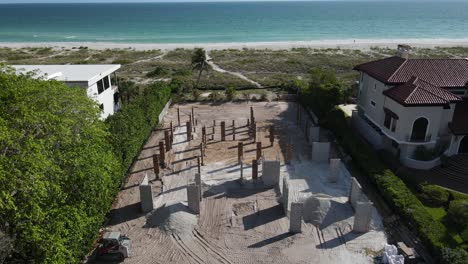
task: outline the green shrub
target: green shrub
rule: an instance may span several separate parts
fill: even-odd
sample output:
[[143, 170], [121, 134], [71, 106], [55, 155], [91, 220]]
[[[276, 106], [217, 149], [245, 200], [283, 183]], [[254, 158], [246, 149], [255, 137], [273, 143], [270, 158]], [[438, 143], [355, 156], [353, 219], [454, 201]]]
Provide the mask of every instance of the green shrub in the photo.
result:
[[111, 142], [115, 153], [119, 158], [124, 169], [128, 170], [139, 152], [141, 147], [152, 130], [157, 124], [159, 114], [162, 110], [169, 99], [171, 92], [171, 88], [167, 85], [163, 83], [155, 83], [145, 88], [142, 94], [139, 95], [115, 114], [106, 119], [112, 138]]
[[468, 200], [454, 200], [450, 202], [450, 203], [448, 211], [448, 215], [452, 221], [458, 225], [463, 228], [466, 228], [468, 225]]
[[147, 73], [146, 76], [147, 77], [153, 78], [154, 77], [160, 77], [165, 76], [169, 74], [169, 71], [167, 69], [160, 66], [159, 66], [154, 69], [154, 70]]
[[226, 88], [225, 95], [226, 93], [226, 99], [229, 101], [233, 101], [235, 99], [236, 95], [236, 91], [234, 87], [232, 86], [228, 86], [230, 87]]
[[430, 206], [441, 206], [445, 205], [448, 201], [449, 197], [449, 192], [443, 188], [440, 187], [435, 185], [422, 185], [421, 188], [421, 192], [419, 196], [422, 200], [425, 203]]
[[214, 91], [210, 93], [209, 98], [209, 99], [213, 101], [217, 101], [222, 100], [222, 96], [220, 92], [216, 91]]
[[442, 250], [442, 264], [464, 264], [468, 263], [468, 254], [465, 250], [457, 248], [458, 249], [453, 249], [446, 247], [445, 246]]
[[100, 113], [98, 105], [88, 98], [84, 89], [72, 89], [61, 82], [38, 80], [5, 72], [0, 68], [0, 229], [14, 239], [13, 250], [6, 260], [7, 263], [79, 263], [81, 259], [88, 251], [90, 246], [103, 222], [118, 189], [121, 177], [121, 168], [118, 160], [112, 150], [106, 125], [99, 119]]
[[427, 148], [426, 146], [420, 145], [422, 146], [417, 146], [413, 154], [413, 156], [416, 160], [427, 161], [434, 160], [434, 159], [439, 157], [444, 153], [448, 146], [448, 142], [441, 142], [443, 143], [438, 142], [435, 147], [431, 148]]
[[460, 235], [465, 243], [468, 243], [468, 227], [466, 227], [460, 234]]

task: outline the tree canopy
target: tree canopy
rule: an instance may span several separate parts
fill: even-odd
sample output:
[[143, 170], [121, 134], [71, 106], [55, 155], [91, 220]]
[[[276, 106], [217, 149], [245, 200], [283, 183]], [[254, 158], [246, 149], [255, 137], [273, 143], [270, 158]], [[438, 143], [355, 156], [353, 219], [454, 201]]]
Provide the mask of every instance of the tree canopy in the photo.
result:
[[0, 66], [0, 146], [0, 228], [14, 239], [14, 248], [6, 261], [18, 263], [34, 262], [45, 263], [64, 263], [77, 262], [84, 255], [102, 223], [116, 192], [121, 174], [121, 166], [112, 151], [106, 126], [99, 118], [100, 112], [99, 107], [87, 97], [85, 89], [71, 88], [60, 82], [34, 79], [26, 75], [17, 75]]

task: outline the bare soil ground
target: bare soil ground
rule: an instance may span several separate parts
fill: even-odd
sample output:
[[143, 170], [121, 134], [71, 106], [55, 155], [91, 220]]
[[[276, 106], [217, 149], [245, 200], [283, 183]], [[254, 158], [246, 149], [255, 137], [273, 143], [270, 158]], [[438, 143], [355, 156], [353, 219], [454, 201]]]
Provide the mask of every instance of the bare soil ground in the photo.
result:
[[[372, 254], [383, 248], [386, 238], [379, 215], [375, 210], [372, 223], [372, 231], [364, 234], [352, 233], [353, 213], [350, 205], [346, 203], [350, 177], [349, 173], [343, 166], [339, 184], [332, 185], [326, 181], [328, 165], [310, 162], [311, 148], [304, 136], [305, 121], [298, 126], [296, 119], [297, 107], [295, 103], [281, 102], [259, 102], [255, 103], [202, 104], [180, 105], [172, 106], [164, 119], [164, 128], [168, 128], [171, 120], [175, 129], [173, 147], [167, 154], [167, 167], [163, 172], [163, 187], [160, 181], [156, 181], [151, 157], [158, 152], [158, 144], [163, 134], [161, 130], [154, 131], [133, 167], [127, 182], [117, 198], [108, 228], [129, 235], [133, 244], [132, 256], [126, 259], [125, 263], [363, 263], [373, 263]], [[303, 223], [303, 232], [299, 234], [289, 234], [289, 221], [280, 202], [282, 188], [266, 189], [260, 181], [252, 181], [251, 162], [256, 156], [256, 146], [248, 136], [246, 127], [251, 105], [254, 110], [258, 128], [257, 139], [262, 142], [262, 152], [265, 159], [279, 159], [281, 163], [281, 178], [286, 177], [297, 183], [293, 197], [314, 193], [330, 199], [331, 205], [322, 223], [318, 225]], [[194, 176], [197, 171], [197, 157], [200, 153], [200, 148], [202, 125], [206, 126], [208, 140], [204, 164], [201, 168], [203, 188], [200, 215], [193, 214], [187, 206], [187, 184], [194, 182]], [[138, 185], [147, 174], [153, 186], [155, 209], [146, 215], [140, 212]], [[197, 125], [191, 141], [187, 141], [185, 124], [193, 107]], [[240, 167], [237, 161], [237, 144], [244, 141], [244, 158], [243, 181], [240, 180]], [[294, 145], [293, 159], [289, 166], [285, 164], [284, 156], [287, 143]], [[268, 138], [268, 127], [275, 125], [275, 143], [271, 147]], [[226, 121], [226, 141], [221, 141], [220, 126], [221, 121]], [[177, 108], [181, 110], [181, 127], [177, 123]], [[235, 120], [235, 141], [233, 137], [232, 120]], [[213, 120], [217, 121], [213, 135]], [[322, 133], [323, 140], [327, 140], [326, 133]], [[336, 152], [332, 150], [332, 156], [337, 156]]]

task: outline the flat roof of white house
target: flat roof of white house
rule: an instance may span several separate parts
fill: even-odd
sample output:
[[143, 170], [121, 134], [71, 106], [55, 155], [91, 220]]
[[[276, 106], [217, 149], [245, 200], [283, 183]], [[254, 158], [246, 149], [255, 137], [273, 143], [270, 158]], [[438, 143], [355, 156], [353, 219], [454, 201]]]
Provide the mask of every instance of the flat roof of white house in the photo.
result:
[[42, 77], [47, 80], [51, 80], [52, 79], [65, 82], [88, 82], [88, 84], [92, 84], [98, 81], [104, 77], [118, 70], [122, 66], [119, 64], [93, 65], [89, 64], [81, 64], [79, 65], [10, 65], [15, 68], [17, 74], [30, 72], [37, 71], [34, 76], [38, 78]]

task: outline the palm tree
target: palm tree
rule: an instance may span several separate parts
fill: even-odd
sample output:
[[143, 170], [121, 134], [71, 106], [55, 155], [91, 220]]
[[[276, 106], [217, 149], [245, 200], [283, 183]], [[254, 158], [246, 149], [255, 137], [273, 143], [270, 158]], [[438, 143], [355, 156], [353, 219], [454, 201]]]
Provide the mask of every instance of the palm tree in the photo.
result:
[[206, 54], [205, 50], [201, 48], [196, 48], [192, 57], [191, 61], [192, 67], [192, 71], [194, 70], [198, 70], [199, 72], [197, 80], [195, 87], [198, 88], [199, 83], [203, 70], [208, 70], [208, 67]]

